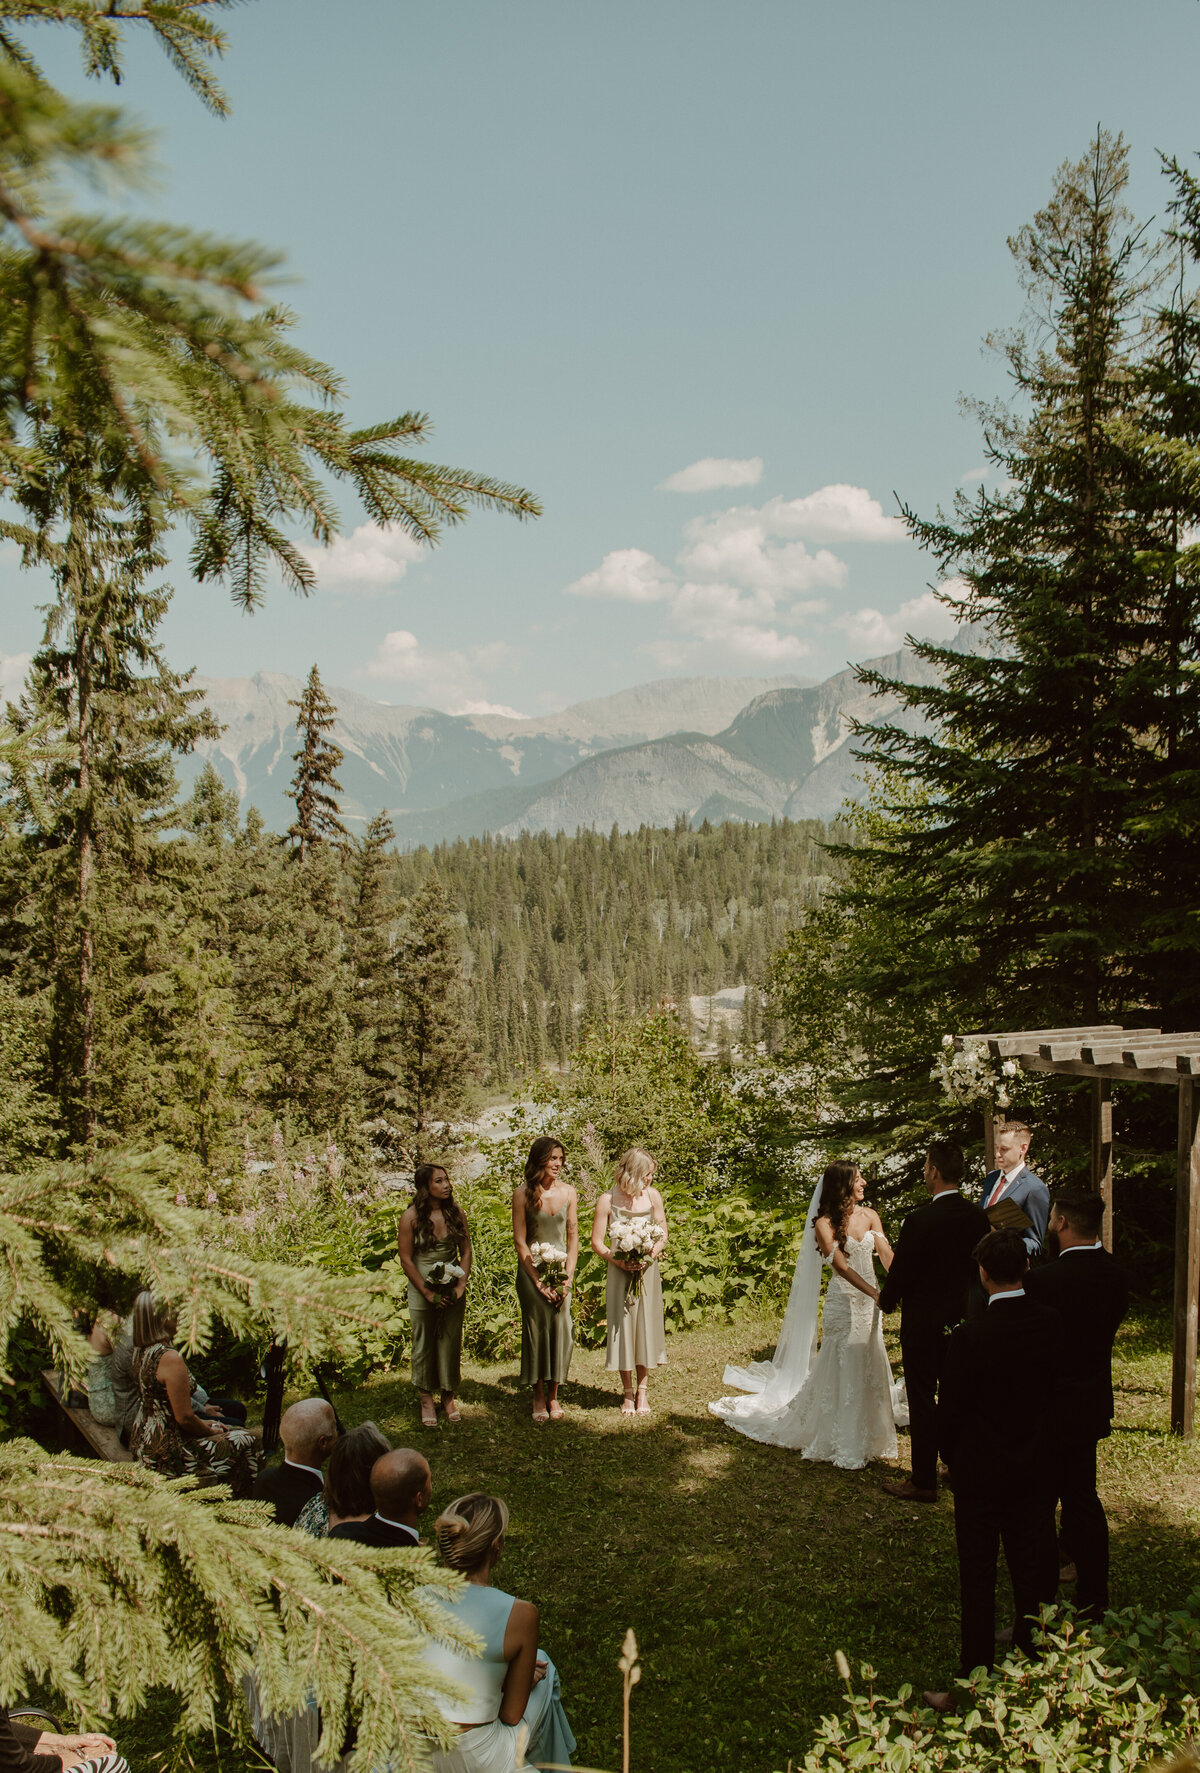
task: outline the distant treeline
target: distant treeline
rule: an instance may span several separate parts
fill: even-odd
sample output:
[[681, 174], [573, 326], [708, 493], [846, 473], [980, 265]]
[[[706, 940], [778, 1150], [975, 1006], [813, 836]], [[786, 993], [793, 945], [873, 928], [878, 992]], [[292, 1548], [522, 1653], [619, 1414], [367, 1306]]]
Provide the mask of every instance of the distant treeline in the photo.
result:
[[[412, 898], [433, 871], [463, 916], [471, 1015], [485, 1077], [498, 1086], [548, 1062], [564, 1065], [583, 1027], [616, 1012], [619, 1018], [671, 1000], [686, 1014], [688, 997], [743, 983], [755, 988], [764, 981], [769, 958], [802, 912], [817, 904], [831, 865], [824, 842], [843, 835], [814, 820], [690, 827], [681, 817], [672, 829], [643, 828], [631, 833], [524, 834], [514, 839], [471, 839], [393, 857], [390, 884], [397, 897]], [[745, 1035], [756, 1040], [763, 1034], [761, 999], [753, 988], [747, 994]]]

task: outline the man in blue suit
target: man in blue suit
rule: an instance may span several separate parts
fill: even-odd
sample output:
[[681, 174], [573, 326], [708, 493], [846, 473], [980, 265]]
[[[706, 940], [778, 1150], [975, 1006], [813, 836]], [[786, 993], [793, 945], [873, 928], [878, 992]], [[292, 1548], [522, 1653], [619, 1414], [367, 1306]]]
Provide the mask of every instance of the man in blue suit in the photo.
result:
[[1050, 1201], [1047, 1187], [1025, 1162], [1031, 1138], [1031, 1129], [1022, 1122], [1008, 1121], [996, 1127], [995, 1154], [998, 1167], [987, 1175], [979, 1202], [990, 1217], [993, 1209], [999, 1209], [993, 1223], [1004, 1227], [1003, 1208], [1016, 1207], [1030, 1222], [1026, 1227], [1018, 1227], [1031, 1259], [1040, 1254], [1047, 1229]]

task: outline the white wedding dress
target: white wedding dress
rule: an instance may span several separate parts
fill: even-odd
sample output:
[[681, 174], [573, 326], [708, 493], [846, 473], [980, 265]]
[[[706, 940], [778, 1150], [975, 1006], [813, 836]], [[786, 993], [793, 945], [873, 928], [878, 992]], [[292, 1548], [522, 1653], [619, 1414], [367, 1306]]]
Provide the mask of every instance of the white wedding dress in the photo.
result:
[[[823, 1260], [812, 1230], [817, 1202], [814, 1196], [794, 1274], [792, 1290], [774, 1360], [725, 1370], [724, 1383], [753, 1395], [720, 1399], [708, 1406], [713, 1413], [750, 1438], [799, 1450], [806, 1458], [856, 1470], [873, 1460], [897, 1457], [896, 1426], [908, 1423], [904, 1385], [894, 1383], [883, 1339], [881, 1314], [875, 1302], [831, 1268], [819, 1350], [813, 1359]], [[874, 1284], [874, 1232], [868, 1231], [862, 1239], [847, 1238], [845, 1256], [855, 1273]]]

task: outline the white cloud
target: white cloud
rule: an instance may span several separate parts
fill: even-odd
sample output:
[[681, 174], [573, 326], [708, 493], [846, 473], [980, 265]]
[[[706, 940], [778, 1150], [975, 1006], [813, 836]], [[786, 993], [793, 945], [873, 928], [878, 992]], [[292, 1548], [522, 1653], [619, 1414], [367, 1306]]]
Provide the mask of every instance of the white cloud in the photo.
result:
[[758, 666], [795, 664], [812, 650], [808, 640], [779, 628], [774, 594], [765, 588], [744, 592], [733, 584], [684, 582], [673, 597], [668, 614], [669, 625], [682, 637], [684, 645], [660, 642], [655, 656], [672, 655], [670, 662], [683, 663], [706, 655], [723, 664], [732, 661]]
[[901, 518], [886, 515], [879, 501], [871, 497], [865, 488], [843, 483], [832, 483], [795, 500], [773, 499], [761, 508], [759, 515], [775, 535], [818, 541], [895, 542], [905, 540], [906, 530]]
[[[903, 644], [906, 635], [911, 634], [916, 638], [938, 641], [949, 639], [955, 631], [956, 622], [952, 611], [939, 601], [932, 590], [926, 590], [903, 604], [890, 616], [870, 607], [861, 608], [836, 619], [834, 625], [842, 630], [855, 646], [863, 648], [868, 652], [894, 651]], [[940, 588], [954, 596], [962, 581], [951, 580]]]
[[565, 587], [568, 595], [605, 598], [638, 603], [660, 601], [670, 596], [673, 583], [673, 575], [650, 554], [639, 548], [626, 548], [607, 553], [599, 567]]
[[469, 716], [491, 716], [523, 721], [532, 717], [504, 704], [490, 702], [485, 700], [469, 700], [461, 706], [452, 708], [450, 712], [456, 715]]
[[30, 651], [13, 655], [0, 654], [0, 712], [8, 700], [17, 701], [21, 695], [32, 658]]
[[355, 528], [349, 536], [339, 536], [326, 548], [303, 546], [300, 551], [315, 572], [321, 585], [338, 592], [374, 595], [400, 583], [410, 565], [424, 558], [428, 550], [400, 528], [386, 528], [369, 521]]
[[771, 521], [753, 507], [737, 507], [690, 522], [685, 529], [685, 545], [678, 557], [681, 567], [690, 575], [731, 580], [758, 588], [804, 592], [817, 587], [837, 587], [845, 582], [847, 571], [845, 564], [825, 548], [811, 556], [802, 541], [781, 543], [774, 542]]
[[660, 484], [660, 489], [684, 493], [697, 493], [726, 488], [757, 485], [761, 478], [764, 464], [761, 457], [741, 459], [708, 457], [697, 461], [671, 475]]
[[960, 477], [959, 485], [968, 486], [981, 483], [988, 478], [991, 470], [986, 464], [969, 470]]
[[506, 642], [496, 641], [459, 649], [445, 649], [423, 645], [411, 631], [400, 629], [386, 633], [362, 672], [367, 677], [409, 687], [421, 704], [447, 708], [453, 712], [514, 712], [507, 709], [496, 709], [486, 702], [487, 674], [510, 662], [514, 651]]

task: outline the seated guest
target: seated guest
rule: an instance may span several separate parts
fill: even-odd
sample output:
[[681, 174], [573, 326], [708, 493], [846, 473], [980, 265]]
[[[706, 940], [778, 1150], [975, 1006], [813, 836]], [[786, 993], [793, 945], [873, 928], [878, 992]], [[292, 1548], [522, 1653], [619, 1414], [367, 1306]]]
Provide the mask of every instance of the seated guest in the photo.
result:
[[559, 1676], [552, 1663], [538, 1651], [538, 1608], [490, 1585], [493, 1570], [502, 1553], [509, 1515], [502, 1500], [479, 1492], [455, 1500], [437, 1520], [434, 1531], [442, 1563], [466, 1577], [466, 1588], [450, 1602], [442, 1602], [455, 1621], [483, 1638], [483, 1651], [477, 1658], [432, 1641], [425, 1654], [434, 1669], [464, 1689], [469, 1698], [443, 1713], [461, 1732], [451, 1748], [432, 1753], [433, 1773], [508, 1773], [529, 1763], [567, 1764], [577, 1745], [561, 1703]]
[[0, 1707], [0, 1773], [98, 1773], [130, 1773], [126, 1761], [118, 1754], [111, 1738], [98, 1734], [62, 1735], [10, 1720], [8, 1709]]
[[[114, 1395], [116, 1415], [114, 1425], [118, 1427], [123, 1444], [128, 1446], [140, 1403], [140, 1397], [133, 1371], [134, 1344], [132, 1315], [112, 1337], [108, 1359], [109, 1376]], [[241, 1401], [232, 1397], [211, 1397], [192, 1375], [191, 1380], [191, 1404], [196, 1416], [240, 1427], [245, 1425], [247, 1417], [246, 1407]]]
[[392, 1449], [390, 1443], [373, 1421], [368, 1420], [341, 1435], [330, 1454], [324, 1490], [304, 1505], [296, 1519], [295, 1527], [317, 1537], [327, 1536], [332, 1528], [344, 1522], [363, 1522], [375, 1512], [369, 1475], [377, 1460]]
[[255, 1434], [199, 1416], [191, 1402], [191, 1377], [183, 1358], [172, 1346], [177, 1320], [146, 1290], [135, 1301], [132, 1324], [132, 1372], [139, 1400], [130, 1436], [130, 1450], [138, 1462], [168, 1477], [194, 1475], [206, 1484], [229, 1484], [235, 1496], [247, 1496], [262, 1465], [261, 1451]]
[[323, 1467], [337, 1440], [336, 1418], [332, 1407], [324, 1398], [303, 1399], [289, 1407], [282, 1417], [280, 1431], [284, 1454], [283, 1463], [262, 1470], [251, 1492], [251, 1498], [273, 1504], [277, 1524], [292, 1527], [305, 1504], [321, 1493], [323, 1485]]
[[1061, 1506], [1060, 1553], [1075, 1562], [1077, 1577], [1076, 1604], [1079, 1615], [1100, 1622], [1109, 1606], [1109, 1535], [1106, 1514], [1097, 1490], [1097, 1449], [1099, 1440], [1110, 1436], [1113, 1415], [1112, 1354], [1116, 1333], [1128, 1310], [1128, 1283], [1123, 1270], [1101, 1243], [1104, 1202], [1098, 1193], [1061, 1193], [1055, 1197], [1048, 1225], [1058, 1241], [1058, 1259], [1031, 1272], [1025, 1284], [1029, 1295], [1059, 1313], [1065, 1348], [1065, 1360], [1061, 1375], [1063, 1398], [1054, 1446], [1056, 1487]]
[[431, 1501], [431, 1475], [428, 1463], [422, 1454], [412, 1449], [395, 1449], [375, 1460], [370, 1475], [370, 1487], [374, 1510], [365, 1520], [352, 1521], [344, 1520], [330, 1530], [330, 1537], [350, 1539], [369, 1546], [386, 1547], [390, 1546], [411, 1547], [419, 1543], [419, 1520]]

